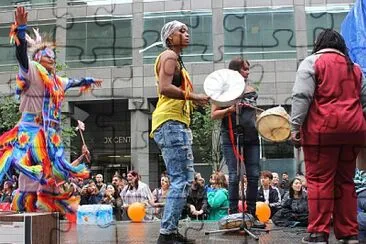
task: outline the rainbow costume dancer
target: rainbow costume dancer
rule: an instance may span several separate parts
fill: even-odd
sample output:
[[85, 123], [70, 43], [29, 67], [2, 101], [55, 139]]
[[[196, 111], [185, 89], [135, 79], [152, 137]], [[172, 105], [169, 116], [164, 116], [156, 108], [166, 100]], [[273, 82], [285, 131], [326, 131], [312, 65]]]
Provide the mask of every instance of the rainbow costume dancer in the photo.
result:
[[[71, 164], [65, 159], [64, 148], [61, 138], [61, 104], [64, 98], [65, 91], [73, 87], [81, 87], [85, 89], [93, 84], [100, 86], [102, 81], [91, 78], [86, 78], [79, 80], [61, 78], [55, 74], [55, 57], [53, 43], [43, 41], [37, 30], [35, 30], [35, 39], [30, 38], [26, 33], [27, 25], [27, 13], [23, 7], [17, 7], [15, 14], [15, 23], [12, 27], [10, 35], [12, 40], [16, 43], [16, 55], [19, 65], [19, 71], [16, 81], [16, 92], [20, 99], [20, 110], [22, 114], [21, 119], [14, 128], [0, 136], [0, 182], [14, 169], [19, 172], [19, 188], [12, 205], [12, 210], [29, 212], [36, 211], [55, 211], [63, 213], [72, 212], [73, 205], [78, 204], [78, 199], [70, 197], [69, 193], [60, 194], [58, 185], [72, 177], [88, 178], [89, 173], [85, 164]], [[30, 51], [31, 59], [28, 59], [27, 51]]]

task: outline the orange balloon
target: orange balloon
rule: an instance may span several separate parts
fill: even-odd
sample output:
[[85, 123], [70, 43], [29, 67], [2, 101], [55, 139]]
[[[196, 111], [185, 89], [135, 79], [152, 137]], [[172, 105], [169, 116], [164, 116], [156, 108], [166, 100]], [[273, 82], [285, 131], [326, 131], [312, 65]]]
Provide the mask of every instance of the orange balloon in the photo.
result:
[[136, 202], [132, 204], [128, 207], [127, 213], [129, 217], [132, 221], [133, 222], [141, 222], [144, 218], [146, 213], [145, 210], [145, 205], [142, 203]]
[[256, 215], [259, 221], [263, 222], [267, 222], [270, 218], [271, 214], [271, 210], [268, 204], [267, 204], [263, 202], [256, 202]]

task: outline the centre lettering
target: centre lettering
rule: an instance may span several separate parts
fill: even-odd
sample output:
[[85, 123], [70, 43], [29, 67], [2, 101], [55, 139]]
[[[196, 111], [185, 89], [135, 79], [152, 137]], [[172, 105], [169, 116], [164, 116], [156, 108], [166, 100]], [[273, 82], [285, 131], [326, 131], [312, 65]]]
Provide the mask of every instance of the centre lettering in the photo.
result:
[[106, 144], [126, 144], [131, 142], [131, 137], [129, 136], [116, 136], [114, 137], [104, 137], [104, 139], [103, 143]]

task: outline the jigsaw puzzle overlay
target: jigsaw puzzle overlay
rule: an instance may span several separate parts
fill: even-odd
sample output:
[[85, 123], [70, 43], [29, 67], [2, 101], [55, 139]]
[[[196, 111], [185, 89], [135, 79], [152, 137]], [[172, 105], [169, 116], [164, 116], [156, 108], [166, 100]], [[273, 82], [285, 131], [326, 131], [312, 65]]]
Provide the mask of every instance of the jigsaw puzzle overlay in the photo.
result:
[[[281, 104], [290, 114], [291, 108], [291, 91], [298, 67], [303, 59], [311, 53], [316, 36], [325, 28], [333, 28], [339, 31], [341, 23], [354, 3], [349, 1], [337, 9], [330, 7], [340, 1], [298, 1], [302, 3], [291, 4], [273, 1], [232, 1], [216, 0], [209, 1], [183, 0], [151, 1], [95, 0], [9, 0], [0, 2], [0, 54], [0, 91], [2, 97], [13, 97], [15, 90], [17, 67], [14, 46], [9, 44], [9, 28], [13, 20], [15, 5], [24, 5], [29, 12], [28, 17], [29, 27], [39, 28], [41, 33], [46, 32], [49, 38], [57, 42], [56, 55], [59, 75], [78, 79], [91, 76], [103, 80], [102, 87], [93, 89], [85, 93], [73, 88], [66, 93], [66, 101], [63, 105], [64, 126], [73, 130], [77, 125], [77, 120], [83, 121], [86, 127], [82, 138], [79, 132], [72, 133], [69, 152], [71, 161], [78, 157], [84, 139], [91, 153], [91, 162], [90, 167], [94, 176], [98, 173], [104, 174], [104, 182], [111, 182], [116, 171], [122, 175], [132, 169], [138, 170], [143, 180], [152, 188], [159, 186], [160, 174], [164, 169], [161, 155], [154, 141], [148, 136], [151, 129], [151, 114], [157, 103], [156, 84], [153, 67], [157, 55], [165, 49], [161, 46], [156, 46], [142, 53], [138, 51], [160, 40], [160, 29], [168, 21], [177, 20], [187, 24], [191, 40], [189, 47], [185, 49], [182, 56], [185, 65], [191, 76], [196, 92], [203, 92], [203, 82], [207, 75], [216, 70], [227, 67], [229, 61], [234, 57], [240, 56], [250, 61], [249, 82], [258, 89], [258, 104], [263, 110]], [[293, 146], [290, 142], [275, 144], [262, 141], [262, 167], [278, 172], [289, 171], [294, 175], [296, 169], [291, 168], [295, 156]], [[203, 163], [201, 152], [193, 145], [195, 156], [195, 163]], [[197, 165], [196, 170], [201, 172], [208, 179], [211, 170]], [[340, 86], [339, 93], [348, 87], [346, 79]], [[204, 227], [203, 221], [201, 226], [186, 231], [201, 231]], [[303, 159], [299, 159], [297, 167], [303, 170]], [[281, 168], [279, 161], [285, 162]], [[336, 121], [331, 126], [338, 126]]]

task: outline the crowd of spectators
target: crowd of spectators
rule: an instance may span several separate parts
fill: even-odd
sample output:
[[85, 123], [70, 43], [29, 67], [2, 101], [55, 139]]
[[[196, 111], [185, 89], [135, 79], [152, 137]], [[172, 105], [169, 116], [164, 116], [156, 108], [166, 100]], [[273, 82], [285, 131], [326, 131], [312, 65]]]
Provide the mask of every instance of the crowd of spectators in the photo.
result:
[[[72, 178], [61, 187], [61, 190], [80, 197], [80, 205], [93, 204], [110, 204], [113, 208], [113, 213], [116, 220], [128, 220], [127, 210], [130, 205], [136, 202], [143, 203], [146, 207], [146, 213], [145, 220], [152, 220], [161, 219], [167, 194], [170, 184], [169, 178], [164, 172], [161, 176], [160, 183], [158, 188], [152, 189], [145, 183], [141, 181], [141, 178], [137, 171], [132, 170], [125, 175], [121, 175], [117, 173], [113, 176], [110, 183], [106, 183], [101, 174], [94, 175], [91, 179], [85, 181], [77, 178]], [[271, 210], [271, 220], [275, 225], [287, 227], [296, 226], [307, 226], [308, 214], [308, 209], [306, 183], [304, 175], [299, 174], [294, 178], [290, 180], [286, 172], [282, 173], [281, 180], [278, 173], [267, 171], [261, 171], [260, 184], [257, 196], [257, 201], [267, 203]], [[190, 188], [186, 206], [182, 214], [181, 218], [189, 218], [193, 220], [218, 220], [227, 215], [229, 206], [228, 185], [227, 175], [221, 172], [213, 172], [207, 184], [205, 179], [198, 173], [195, 174], [194, 180]], [[357, 193], [359, 197], [359, 220], [360, 228], [366, 232], [366, 206], [365, 196], [366, 182], [366, 174], [362, 171], [357, 171], [355, 180]], [[0, 206], [11, 205], [14, 194], [17, 190], [17, 178], [13, 177], [0, 185]], [[246, 177], [243, 176], [239, 189], [239, 194], [240, 200], [244, 199], [246, 186]]]
[[[61, 191], [66, 192], [76, 196], [80, 196], [80, 205], [95, 204], [110, 204], [113, 208], [113, 213], [116, 220], [128, 220], [127, 210], [130, 205], [136, 202], [144, 203], [146, 211], [145, 220], [161, 219], [166, 198], [170, 183], [169, 178], [164, 172], [161, 176], [159, 187], [155, 189], [151, 189], [147, 184], [141, 181], [141, 178], [137, 171], [132, 170], [125, 175], [121, 175], [117, 173], [113, 176], [110, 183], [105, 182], [102, 174], [96, 174], [91, 179], [85, 180], [76, 178], [72, 178], [61, 186]], [[181, 217], [186, 218], [188, 217], [194, 220], [218, 220], [227, 215], [229, 206], [228, 185], [228, 176], [221, 172], [213, 172], [207, 185], [205, 180], [200, 173], [196, 173], [194, 180], [190, 188], [186, 206]], [[280, 208], [290, 208], [295, 205], [289, 203], [290, 199], [296, 198], [299, 196], [296, 191], [292, 190], [288, 191], [291, 184], [288, 180], [287, 172], [283, 174], [281, 183], [279, 183], [279, 178], [277, 173], [272, 173], [268, 171], [263, 171], [261, 175], [261, 185], [258, 192], [257, 201], [262, 201], [270, 205], [273, 217]], [[17, 182], [16, 177], [11, 180], [5, 181], [0, 190], [0, 204], [5, 203], [10, 204], [17, 188]], [[300, 197], [306, 199], [306, 190], [301, 191]], [[289, 213], [280, 210], [282, 225], [282, 218]], [[245, 177], [243, 178], [244, 194], [246, 187], [246, 182]], [[240, 198], [242, 195], [240, 185]], [[301, 179], [297, 178], [296, 184]]]

